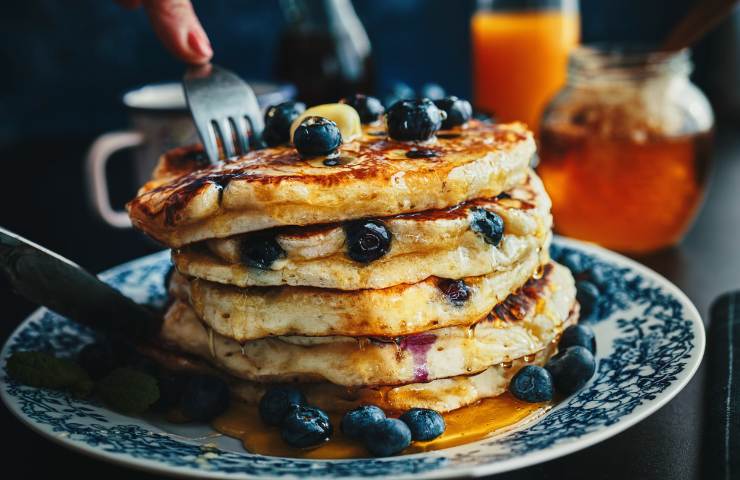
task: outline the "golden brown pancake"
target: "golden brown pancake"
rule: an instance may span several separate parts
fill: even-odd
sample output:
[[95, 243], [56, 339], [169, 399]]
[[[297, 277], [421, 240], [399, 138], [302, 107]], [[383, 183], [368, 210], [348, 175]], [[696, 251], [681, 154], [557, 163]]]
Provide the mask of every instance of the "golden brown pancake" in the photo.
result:
[[177, 297], [191, 304], [201, 319], [218, 333], [240, 341], [278, 335], [324, 336], [331, 335], [372, 336], [392, 336], [409, 334], [446, 326], [467, 325], [481, 318], [534, 275], [549, 258], [547, 247], [537, 251], [531, 251], [508, 269], [480, 276], [462, 278], [459, 282], [433, 277], [414, 284], [406, 284], [380, 289], [367, 289], [351, 291], [310, 287], [256, 287], [242, 288], [224, 285], [197, 278], [189, 279], [177, 274], [172, 276], [173, 291]]
[[[354, 290], [371, 288], [378, 289], [406, 283], [415, 283], [432, 276], [455, 279], [486, 274], [509, 269], [530, 252], [542, 248], [549, 240], [551, 227], [550, 202], [541, 182], [533, 171], [525, 182], [494, 199], [476, 199], [448, 209], [401, 215], [380, 219], [391, 234], [390, 248], [383, 256], [368, 263], [360, 263], [349, 257], [345, 228], [341, 224], [280, 228], [221, 239], [213, 239], [173, 251], [173, 260], [183, 274], [216, 282], [244, 287], [286, 285]], [[255, 268], [242, 261], [242, 251], [250, 248], [250, 241], [263, 242], [265, 237], [273, 238], [285, 253], [284, 258], [277, 259], [267, 268]], [[475, 218], [483, 211], [495, 213], [503, 220], [504, 233], [500, 242], [494, 245], [476, 229]]]
[[[322, 159], [303, 159], [293, 147], [278, 147], [254, 151], [224, 163], [204, 167], [197, 157], [198, 148], [179, 148], [162, 156], [154, 177], [127, 206], [134, 226], [169, 246], [178, 247], [204, 239], [217, 238], [278, 226], [322, 224], [367, 217], [381, 217], [450, 207], [475, 198], [491, 198], [522, 182], [535, 147], [531, 133], [522, 124], [492, 125], [474, 120], [433, 141], [422, 144], [390, 140], [378, 127], [366, 127], [363, 137], [340, 146], [340, 163], [334, 166], [325, 166]], [[407, 158], [407, 152], [419, 148], [433, 151], [435, 156], [424, 158]]]
[[257, 382], [322, 381], [344, 386], [399, 385], [479, 373], [494, 365], [537, 353], [559, 337], [575, 304], [575, 290], [573, 278], [566, 268], [553, 263], [548, 265], [542, 277], [531, 281], [494, 308], [489, 315], [470, 326], [440, 328], [412, 335], [380, 338], [339, 336], [325, 337], [285, 336], [253, 340], [242, 343], [207, 330], [187, 304], [176, 301], [166, 315], [162, 330], [162, 339], [175, 348], [197, 356], [235, 377]]

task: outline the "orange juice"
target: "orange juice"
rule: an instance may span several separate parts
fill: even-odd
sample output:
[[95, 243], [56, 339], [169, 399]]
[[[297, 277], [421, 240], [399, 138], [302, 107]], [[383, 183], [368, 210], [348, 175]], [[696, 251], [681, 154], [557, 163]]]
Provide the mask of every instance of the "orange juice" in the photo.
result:
[[534, 132], [538, 130], [539, 119], [546, 104], [565, 82], [568, 56], [572, 48], [578, 44], [580, 36], [580, 17], [576, 11], [548, 10], [516, 11], [481, 11], [472, 16], [472, 34], [474, 73], [474, 101], [478, 109], [491, 113], [501, 122], [524, 121]]

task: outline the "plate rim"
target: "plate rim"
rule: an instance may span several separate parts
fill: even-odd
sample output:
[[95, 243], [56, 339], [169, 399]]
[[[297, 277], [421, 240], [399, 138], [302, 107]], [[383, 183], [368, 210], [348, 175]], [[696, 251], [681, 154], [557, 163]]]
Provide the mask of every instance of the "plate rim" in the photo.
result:
[[[657, 398], [650, 401], [649, 407], [637, 413], [633, 412], [623, 417], [616, 423], [560, 445], [555, 445], [528, 455], [476, 466], [445, 468], [424, 472], [399, 475], [398, 479], [409, 477], [431, 479], [474, 477], [503, 473], [539, 464], [574, 453], [604, 441], [623, 432], [658, 411], [680, 393], [693, 378], [703, 361], [706, 347], [706, 333], [703, 318], [694, 304], [679, 287], [659, 273], [626, 256], [589, 242], [554, 235], [554, 242], [561, 246], [573, 248], [597, 255], [627, 267], [648, 279], [654, 281], [678, 299], [687, 310], [686, 317], [691, 319], [692, 329], [695, 334], [692, 358], [697, 358], [692, 364], [688, 364], [683, 377], [677, 380]], [[188, 467], [167, 465], [155, 460], [137, 458], [126, 453], [112, 452], [57, 434], [45, 426], [37, 423], [23, 414], [11, 400], [5, 389], [0, 389], [0, 398], [10, 413], [34, 432], [56, 444], [89, 457], [136, 470], [161, 474], [175, 478], [277, 478], [282, 479], [299, 477], [294, 475], [267, 476], [251, 476], [247, 474], [231, 474], [217, 471], [199, 470]], [[23, 319], [7, 338], [0, 350], [0, 362], [7, 357], [11, 339], [17, 336], [25, 327], [47, 311], [47, 307], [39, 307]], [[164, 250], [124, 262], [100, 273], [100, 277], [112, 276], [147, 257], [163, 256], [170, 250]], [[445, 450], [415, 453], [406, 457], [415, 457], [437, 455]], [[318, 462], [340, 462], [349, 460], [314, 460]], [[340, 478], [369, 478], [366, 476]]]

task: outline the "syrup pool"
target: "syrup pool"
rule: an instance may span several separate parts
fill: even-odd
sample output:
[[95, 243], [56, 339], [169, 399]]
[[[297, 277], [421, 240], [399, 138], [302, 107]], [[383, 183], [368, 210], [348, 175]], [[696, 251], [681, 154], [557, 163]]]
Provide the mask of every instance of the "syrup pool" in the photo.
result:
[[[214, 428], [223, 434], [240, 439], [247, 451], [264, 455], [316, 459], [343, 459], [369, 457], [368, 453], [360, 443], [344, 436], [339, 429], [341, 414], [329, 414], [335, 431], [330, 440], [314, 448], [308, 449], [300, 449], [291, 447], [282, 440], [278, 428], [264, 425], [260, 419], [256, 406], [241, 404], [233, 404], [231, 408], [213, 422]], [[546, 403], [534, 404], [519, 401], [507, 392], [497, 397], [483, 400], [473, 405], [444, 414], [446, 425], [445, 433], [432, 441], [422, 442], [413, 442], [402, 454], [408, 454], [429, 451], [452, 447], [476, 441], [510, 429], [518, 424], [533, 420], [547, 411], [551, 405]]]

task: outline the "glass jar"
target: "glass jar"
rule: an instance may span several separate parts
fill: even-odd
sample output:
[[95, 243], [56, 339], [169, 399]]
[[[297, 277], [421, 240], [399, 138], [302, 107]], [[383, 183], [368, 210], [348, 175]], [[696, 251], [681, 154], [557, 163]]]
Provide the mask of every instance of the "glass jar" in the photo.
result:
[[476, 12], [471, 19], [474, 101], [476, 109], [490, 114], [501, 122], [522, 121], [536, 131], [543, 110], [549, 100], [565, 84], [568, 56], [571, 50], [578, 44], [580, 37], [580, 20], [578, 0], [478, 0]]
[[580, 47], [570, 57], [567, 83], [546, 108], [541, 124], [539, 172], [552, 199], [556, 232], [564, 235], [595, 242], [612, 249], [632, 253], [646, 253], [677, 244], [688, 229], [701, 202], [709, 168], [713, 113], [705, 95], [688, 79], [692, 68], [688, 51], [661, 53], [613, 47]]

